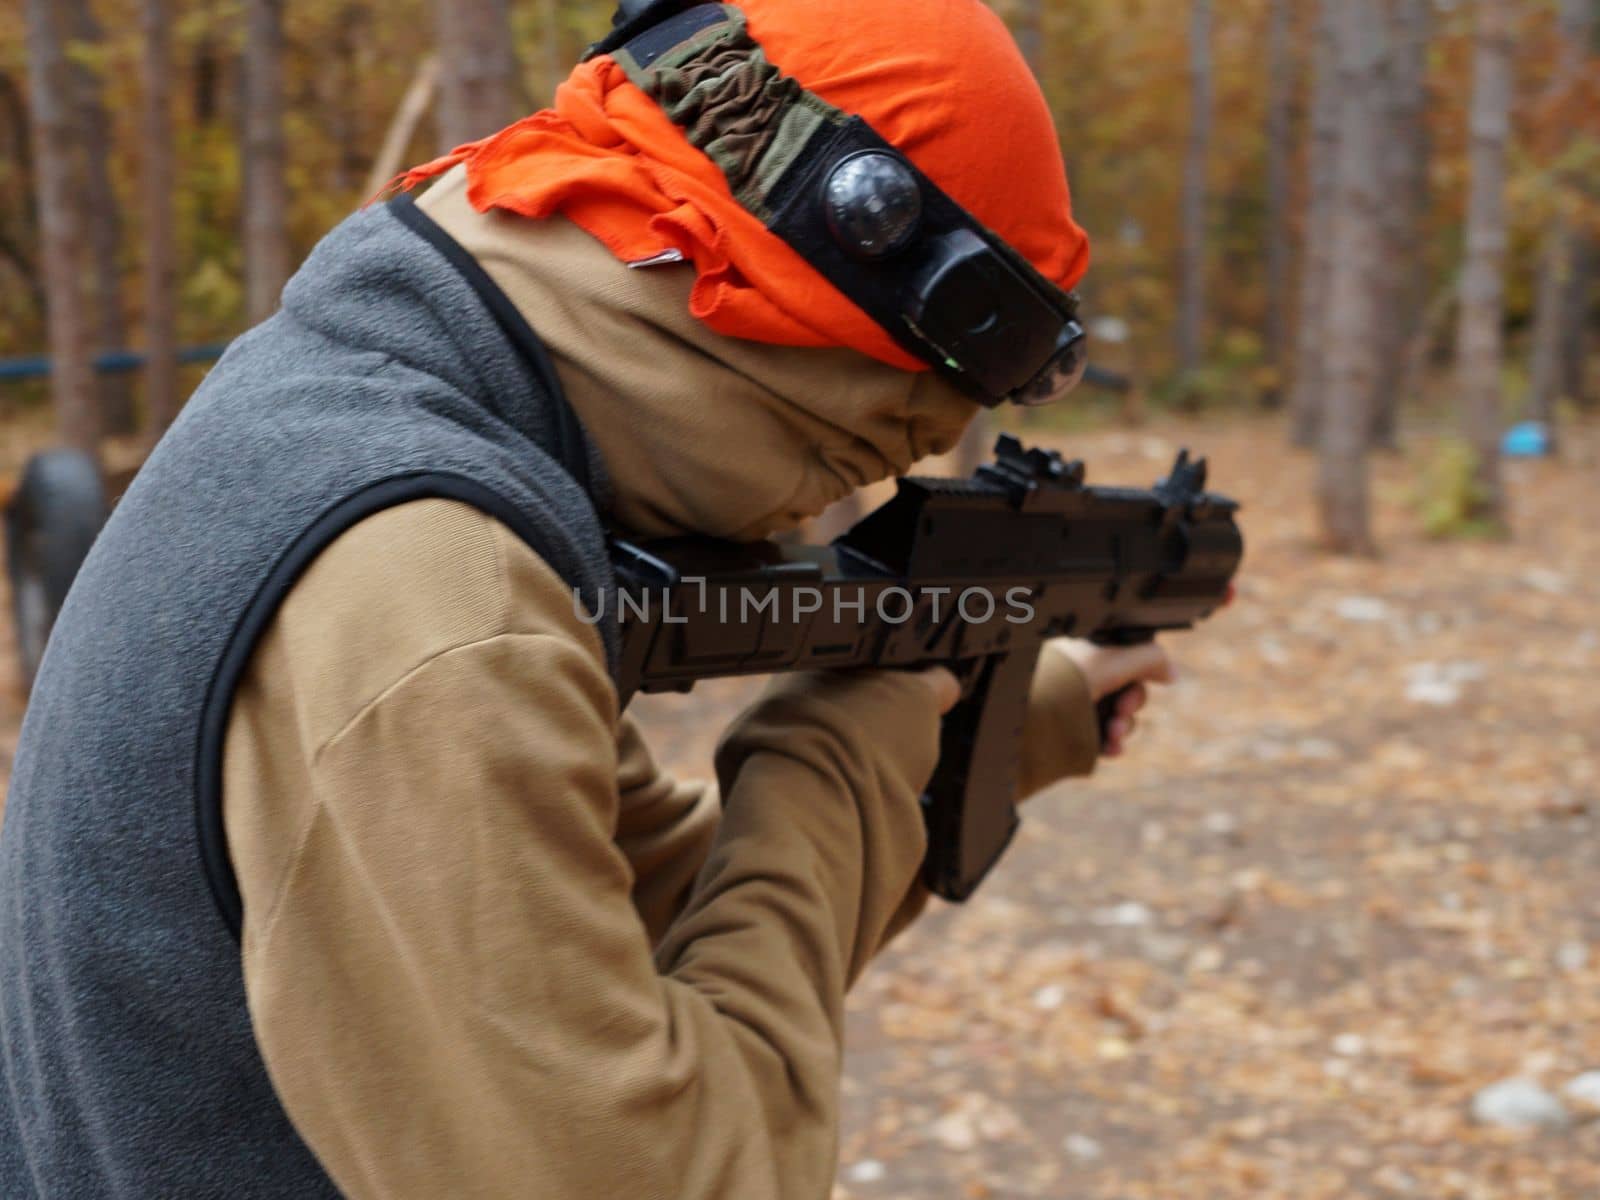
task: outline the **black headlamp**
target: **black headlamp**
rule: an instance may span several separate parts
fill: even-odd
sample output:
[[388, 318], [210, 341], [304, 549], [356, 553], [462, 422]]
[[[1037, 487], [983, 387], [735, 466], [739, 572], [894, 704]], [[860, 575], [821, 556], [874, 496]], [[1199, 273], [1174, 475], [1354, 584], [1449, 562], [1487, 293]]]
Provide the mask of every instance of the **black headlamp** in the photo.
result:
[[[1087, 347], [1076, 298], [1044, 278], [1021, 254], [975, 219], [860, 117], [847, 114], [793, 85], [810, 127], [801, 146], [790, 137], [770, 153], [783, 157], [756, 169], [759, 191], [747, 184], [734, 188], [741, 202], [906, 349], [986, 405], [1050, 403], [1079, 383], [1087, 368]], [[743, 36], [742, 14], [730, 6], [683, 0], [622, 0], [610, 35], [585, 55], [611, 54], [649, 92], [659, 65], [671, 65], [733, 27]]]

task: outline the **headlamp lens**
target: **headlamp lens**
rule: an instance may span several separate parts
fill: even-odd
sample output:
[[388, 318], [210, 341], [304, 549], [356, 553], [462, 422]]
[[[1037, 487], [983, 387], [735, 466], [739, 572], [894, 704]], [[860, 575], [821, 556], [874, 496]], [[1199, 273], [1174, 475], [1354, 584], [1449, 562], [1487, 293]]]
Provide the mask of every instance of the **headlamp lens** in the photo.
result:
[[1050, 362], [1013, 396], [1014, 403], [1028, 407], [1042, 406], [1057, 401], [1073, 390], [1083, 379], [1088, 367], [1087, 339], [1084, 329], [1078, 321], [1070, 320], [1064, 327]]
[[840, 246], [855, 257], [880, 259], [904, 248], [918, 231], [923, 209], [921, 190], [913, 173], [898, 158], [882, 152], [863, 152], [845, 159], [831, 172], [824, 186], [828, 227]]

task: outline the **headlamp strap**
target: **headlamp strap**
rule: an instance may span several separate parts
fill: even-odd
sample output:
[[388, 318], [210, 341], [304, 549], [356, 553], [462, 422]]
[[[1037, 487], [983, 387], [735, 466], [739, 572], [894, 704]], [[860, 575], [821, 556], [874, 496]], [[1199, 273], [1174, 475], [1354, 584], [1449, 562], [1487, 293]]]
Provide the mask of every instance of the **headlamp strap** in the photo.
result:
[[579, 61], [586, 61], [601, 55], [610, 54], [622, 46], [641, 37], [654, 28], [659, 28], [683, 10], [706, 6], [699, 0], [621, 0], [613, 21], [613, 28], [604, 38], [588, 47]]

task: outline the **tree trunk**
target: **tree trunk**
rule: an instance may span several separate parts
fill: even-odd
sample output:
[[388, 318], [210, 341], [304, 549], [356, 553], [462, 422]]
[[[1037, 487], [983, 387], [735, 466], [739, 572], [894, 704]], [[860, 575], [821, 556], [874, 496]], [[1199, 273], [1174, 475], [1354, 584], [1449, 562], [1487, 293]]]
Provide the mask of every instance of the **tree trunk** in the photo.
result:
[[[319, 91], [319, 99], [328, 111], [327, 124], [335, 152], [332, 186], [339, 194], [348, 194], [366, 175], [370, 150], [360, 98], [359, 84], [366, 65], [362, 60], [361, 45], [374, 35], [369, 22], [371, 14], [364, 4], [344, 3], [339, 10], [330, 47], [335, 66], [322, 72], [328, 83], [327, 92]], [[365, 192], [360, 199], [368, 199], [373, 193]]]
[[1367, 555], [1375, 550], [1370, 525], [1367, 449], [1377, 358], [1379, 307], [1374, 289], [1381, 255], [1379, 162], [1381, 155], [1380, 105], [1385, 63], [1382, 16], [1376, 0], [1324, 0], [1336, 6], [1337, 108], [1338, 151], [1335, 168], [1324, 370], [1325, 393], [1321, 407], [1319, 501], [1322, 539], [1333, 551]]
[[1563, 353], [1569, 344], [1563, 310], [1571, 291], [1577, 235], [1569, 220], [1559, 216], [1546, 230], [1541, 251], [1536, 287], [1530, 370], [1529, 415], [1546, 426], [1552, 437], [1556, 437], [1559, 403], [1563, 396], [1563, 376], [1570, 378], [1570, 372], [1563, 372]]
[[1181, 291], [1178, 318], [1178, 367], [1185, 376], [1191, 375], [1201, 365], [1205, 294], [1207, 174], [1212, 117], [1211, 0], [1191, 0], [1189, 84], [1191, 113], [1183, 182]]
[[9, 265], [17, 283], [27, 291], [29, 300], [41, 322], [45, 319], [48, 308], [38, 255], [36, 184], [30, 136], [29, 107], [24, 95], [25, 83], [0, 69], [0, 157], [9, 157], [14, 165], [13, 181], [16, 186], [15, 227], [0, 229], [0, 259]]
[[508, 0], [435, 0], [441, 72], [438, 114], [439, 136], [444, 149], [482, 138], [522, 116]]
[[283, 84], [283, 0], [245, 0], [246, 39], [243, 60], [244, 86], [243, 141], [243, 210], [246, 318], [251, 325], [266, 319], [278, 308], [283, 287], [292, 271], [288, 226]]
[[1387, 448], [1397, 447], [1399, 409], [1405, 399], [1406, 364], [1426, 297], [1427, 283], [1423, 246], [1428, 194], [1428, 167], [1431, 149], [1427, 125], [1427, 68], [1433, 0], [1392, 0], [1390, 11], [1390, 64], [1385, 99], [1382, 175], [1386, 200], [1383, 209], [1384, 246], [1379, 287], [1384, 311], [1379, 325], [1380, 347], [1372, 435], [1374, 445]]
[[141, 142], [144, 243], [145, 400], [147, 432], [153, 442], [174, 420], [179, 406], [176, 321], [176, 237], [174, 203], [174, 144], [171, 106], [172, 51], [169, 0], [142, 0], [140, 13], [143, 50], [143, 105], [141, 117]]
[[1022, 0], [1018, 7], [1020, 11], [1015, 28], [1015, 38], [1022, 55], [1038, 80], [1043, 81], [1044, 29], [1043, 0]]
[[[112, 184], [113, 124], [104, 102], [104, 86], [96, 69], [75, 58], [69, 60], [80, 139], [82, 183], [86, 199], [86, 246], [89, 258], [95, 348], [102, 353], [126, 350], [128, 332], [122, 294], [122, 224], [120, 207]], [[132, 381], [125, 375], [109, 373], [97, 377], [96, 388], [104, 433], [130, 434], [136, 426]], [[99, 49], [104, 43], [103, 31], [86, 0], [59, 0], [65, 28], [74, 46]]]
[[1309, 193], [1307, 198], [1299, 294], [1294, 371], [1290, 396], [1290, 437], [1294, 446], [1309, 447], [1315, 445], [1324, 403], [1329, 281], [1333, 264], [1332, 245], [1333, 199], [1339, 148], [1340, 119], [1337, 50], [1337, 0], [1321, 0], [1315, 33], [1314, 74], [1308, 159]]
[[1571, 398], [1581, 410], [1595, 407], [1594, 395], [1587, 388], [1587, 357], [1589, 322], [1597, 250], [1592, 241], [1580, 236], [1574, 251], [1567, 286], [1567, 295], [1562, 304], [1563, 322], [1560, 361], [1560, 393]]
[[78, 184], [70, 149], [77, 143], [71, 71], [65, 53], [64, 12], [51, 0], [27, 0], [26, 10], [31, 112], [42, 264], [48, 300], [49, 348], [52, 360], [51, 391], [61, 438], [96, 455], [100, 425], [94, 390], [88, 303], [85, 293], [83, 252], [86, 198]]
[[541, 0], [540, 12], [543, 41], [543, 60], [547, 105], [553, 106], [556, 91], [565, 78], [567, 70], [563, 44], [560, 0]]
[[1502, 431], [1501, 378], [1503, 355], [1504, 269], [1507, 244], [1505, 191], [1512, 78], [1512, 46], [1507, 0], [1479, 0], [1470, 117], [1470, 175], [1460, 312], [1457, 333], [1457, 391], [1461, 399], [1464, 430], [1476, 453], [1473, 516], [1497, 525], [1503, 522], [1504, 505], [1499, 466], [1499, 445]]
[[[1558, 199], [1559, 208], [1545, 230], [1539, 263], [1530, 370], [1530, 416], [1542, 422], [1555, 436], [1559, 402], [1567, 393], [1565, 386], [1575, 375], [1572, 365], [1562, 361], [1568, 347], [1575, 345], [1581, 357], [1582, 335], [1575, 342], [1565, 335], [1571, 323], [1567, 318], [1566, 304], [1574, 295], [1573, 280], [1577, 265], [1579, 234], [1570, 205], [1562, 197]], [[1557, 93], [1567, 93], [1579, 82], [1595, 22], [1596, 0], [1561, 0], [1559, 21], [1562, 37], [1561, 52], [1552, 88]], [[1573, 143], [1571, 127], [1566, 125], [1550, 151], [1559, 163]]]
[[1288, 324], [1291, 251], [1289, 224], [1290, 168], [1294, 87], [1294, 64], [1291, 49], [1293, 0], [1271, 0], [1268, 37], [1269, 83], [1267, 126], [1267, 273], [1266, 356], [1273, 380], [1262, 401], [1268, 407], [1277, 408], [1282, 401], [1283, 387], [1289, 364], [1289, 328]]
[[196, 39], [191, 72], [192, 80], [191, 100], [193, 119], [197, 125], [206, 126], [218, 120], [222, 105], [222, 83], [224, 68], [222, 51], [208, 21], [201, 29]]

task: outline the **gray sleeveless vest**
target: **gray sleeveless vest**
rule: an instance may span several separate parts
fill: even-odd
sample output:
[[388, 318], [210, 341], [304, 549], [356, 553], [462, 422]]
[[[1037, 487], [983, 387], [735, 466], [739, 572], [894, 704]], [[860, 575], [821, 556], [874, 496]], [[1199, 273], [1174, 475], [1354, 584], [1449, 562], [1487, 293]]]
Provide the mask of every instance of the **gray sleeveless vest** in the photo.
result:
[[[284, 1115], [255, 1046], [246, 1009], [236, 937], [240, 907], [220, 822], [221, 747], [233, 689], [280, 601], [319, 550], [365, 515], [420, 496], [466, 500], [509, 525], [573, 586], [592, 596], [610, 583], [602, 529], [586, 484], [596, 468], [537, 339], [475, 263], [408, 201], [354, 215], [325, 239], [286, 290], [282, 312], [232, 346], [146, 464], [93, 547], [54, 630], [26, 717], [0, 834], [0, 1197], [311, 1198], [338, 1194]], [[601, 625], [614, 664], [616, 631]]]

